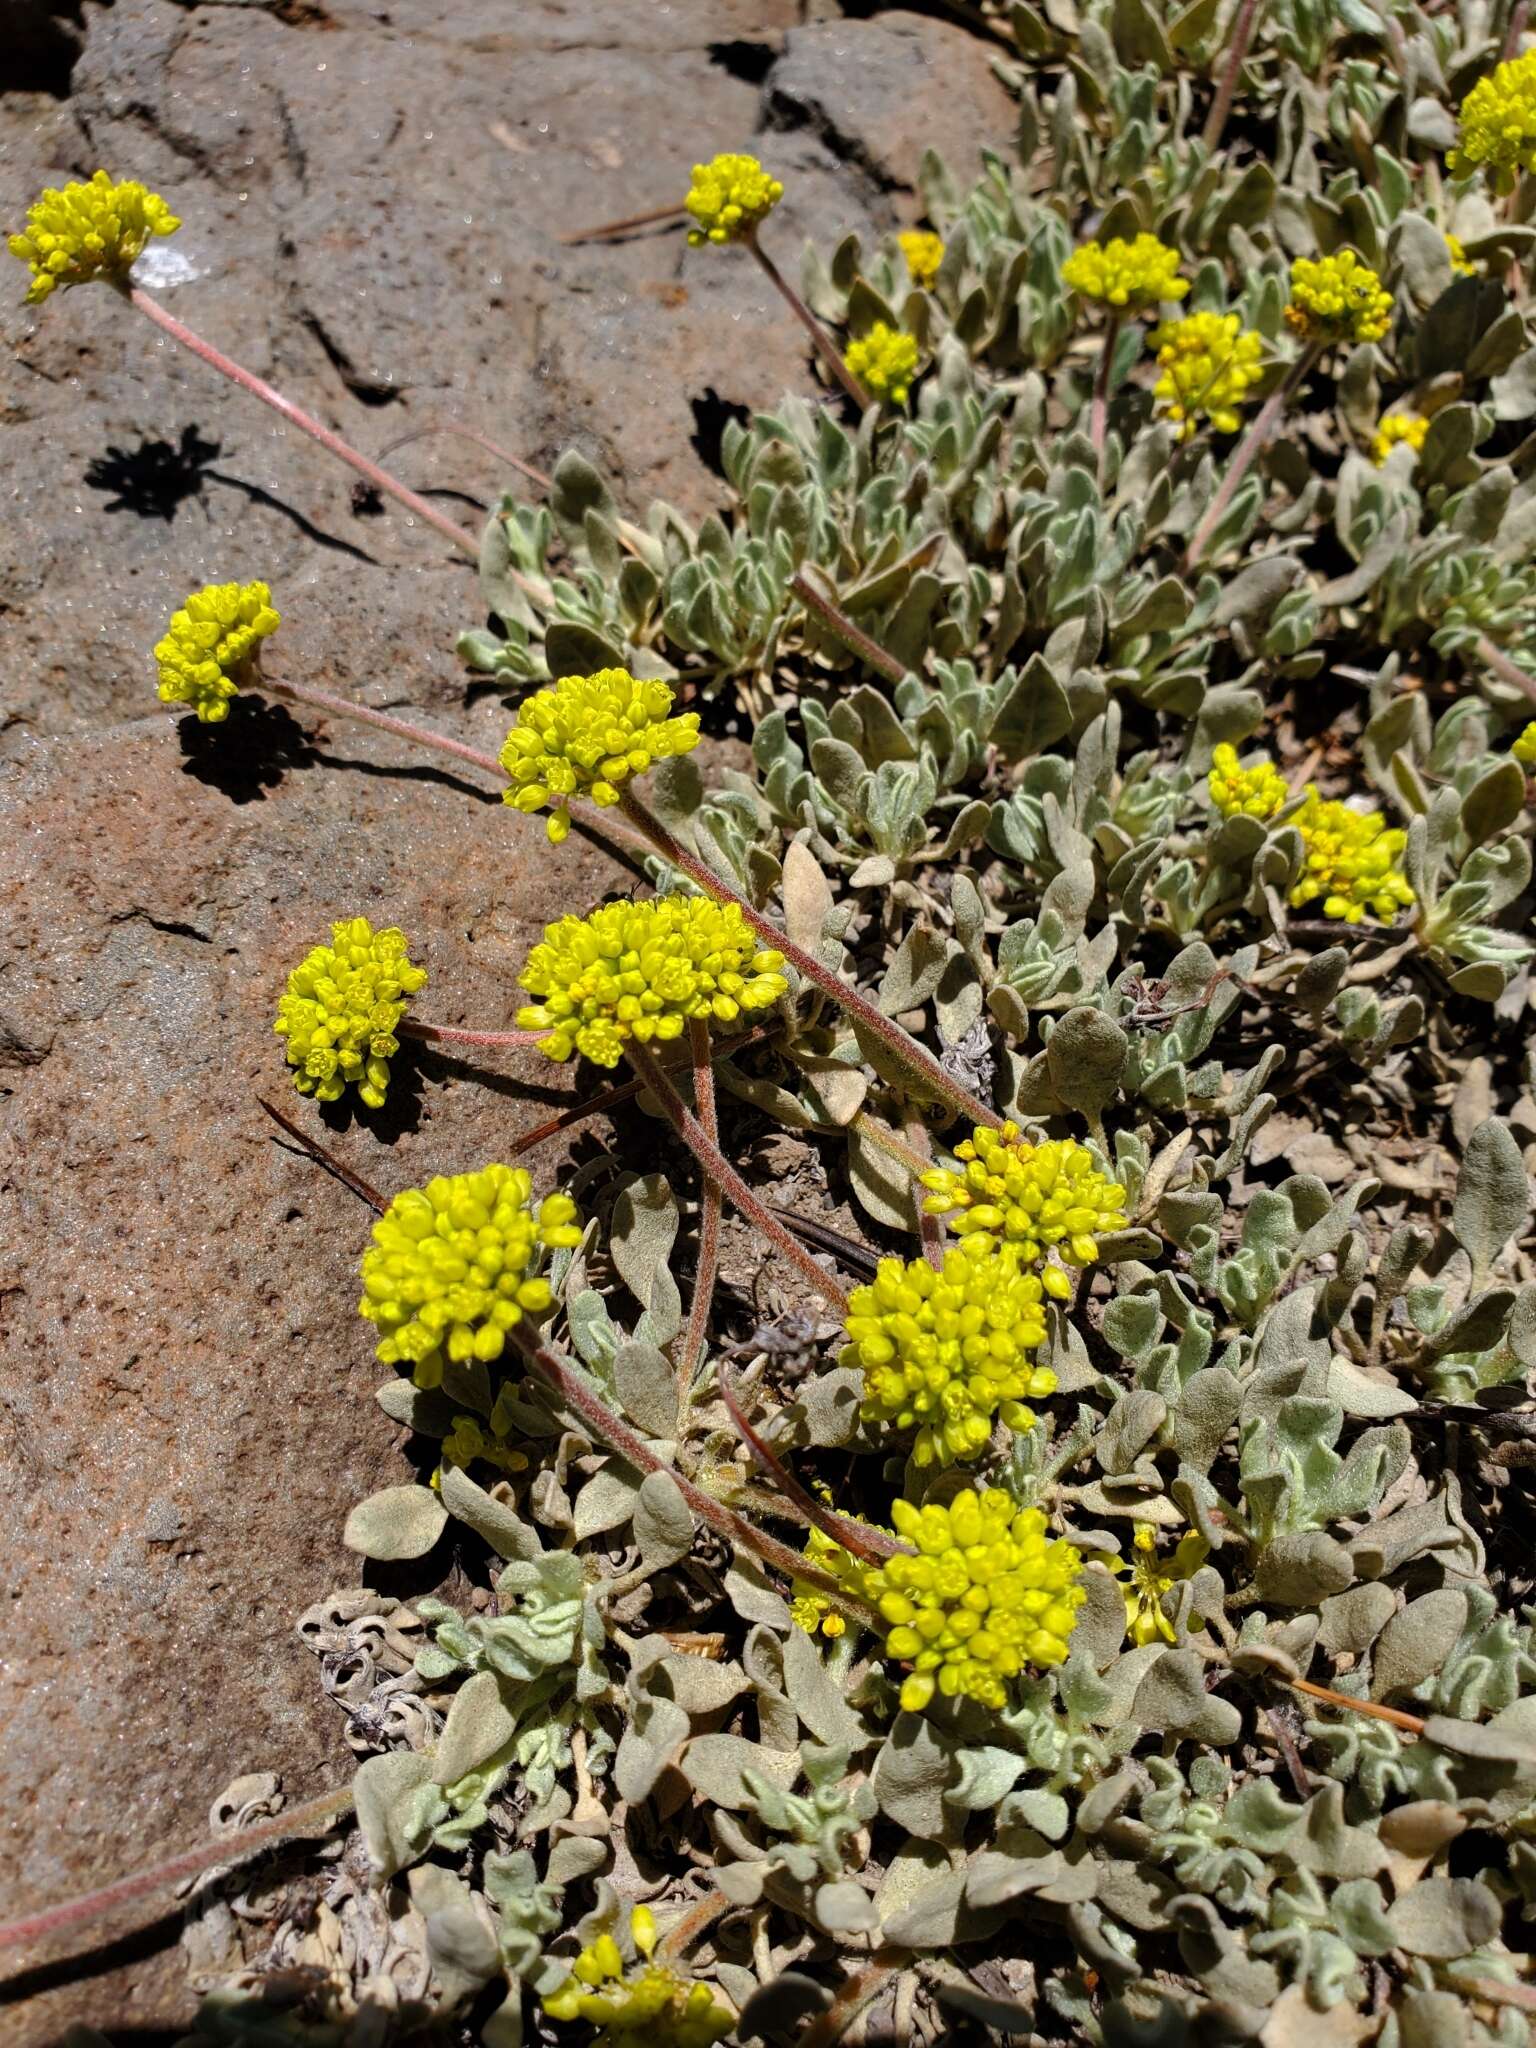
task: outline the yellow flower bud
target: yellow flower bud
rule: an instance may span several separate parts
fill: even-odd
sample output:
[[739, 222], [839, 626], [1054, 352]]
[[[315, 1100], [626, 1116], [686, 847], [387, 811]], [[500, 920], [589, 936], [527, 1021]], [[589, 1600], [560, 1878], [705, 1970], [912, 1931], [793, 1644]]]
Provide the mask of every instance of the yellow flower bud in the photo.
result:
[[105, 170], [97, 170], [88, 183], [70, 182], [62, 188], [46, 188], [28, 211], [26, 231], [8, 237], [9, 252], [29, 265], [33, 277], [24, 303], [39, 303], [58, 287], [76, 285], [99, 279], [122, 285], [151, 237], [171, 235], [181, 224], [160, 197], [134, 181], [114, 181]]

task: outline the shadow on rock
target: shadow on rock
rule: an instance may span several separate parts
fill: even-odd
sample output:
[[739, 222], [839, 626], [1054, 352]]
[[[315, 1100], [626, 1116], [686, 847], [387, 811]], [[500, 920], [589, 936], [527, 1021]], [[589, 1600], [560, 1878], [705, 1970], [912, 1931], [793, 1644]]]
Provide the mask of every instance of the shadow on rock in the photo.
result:
[[106, 512], [128, 511], [140, 518], [172, 522], [182, 503], [203, 493], [210, 464], [221, 454], [221, 444], [203, 439], [194, 424], [183, 428], [178, 444], [163, 439], [143, 440], [133, 449], [109, 445], [105, 455], [94, 457], [85, 468], [84, 481], [94, 491], [111, 494]]
[[267, 792], [279, 786], [288, 770], [316, 765], [322, 758], [302, 725], [285, 707], [244, 693], [231, 701], [226, 719], [207, 725], [190, 714], [178, 721], [177, 729], [184, 757], [183, 772], [226, 796], [237, 805], [263, 800]]

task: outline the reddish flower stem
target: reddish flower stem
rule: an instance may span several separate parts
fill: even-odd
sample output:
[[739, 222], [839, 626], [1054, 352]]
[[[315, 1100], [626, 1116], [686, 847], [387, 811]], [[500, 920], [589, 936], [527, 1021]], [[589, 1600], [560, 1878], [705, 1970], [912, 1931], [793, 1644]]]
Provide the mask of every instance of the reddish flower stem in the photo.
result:
[[479, 559], [479, 542], [424, 498], [415, 493], [273, 387], [244, 368], [182, 323], [140, 287], [128, 286], [125, 294], [134, 306], [175, 341], [315, 439], [325, 449], [446, 538], [473, 560]]
[[[697, 1266], [682, 1359], [678, 1371], [680, 1399], [686, 1402], [706, 1340], [718, 1266], [719, 1237], [722, 1211], [722, 1190], [717, 1180], [706, 1172], [703, 1177]], [[689, 1039], [696, 1106], [700, 1124], [710, 1142], [718, 1147], [719, 1136], [712, 1048], [706, 1019], [689, 1019]]]
[[304, 703], [330, 715], [342, 717], [373, 726], [409, 741], [469, 763], [506, 784], [506, 771], [495, 757], [410, 722], [334, 695], [311, 685], [261, 675], [258, 686], [270, 693]]
[[55, 1933], [81, 1928], [122, 1905], [139, 1901], [216, 1864], [235, 1863], [285, 1837], [321, 1827], [351, 1810], [354, 1802], [351, 1785], [331, 1789], [279, 1815], [236, 1832], [213, 1838], [187, 1851], [96, 1890], [0, 1926], [0, 1952], [33, 1943]]
[[868, 395], [847, 367], [835, 343], [760, 245], [755, 226], [743, 232], [741, 238], [797, 318], [806, 329], [835, 379], [862, 413], [871, 403]]
[[1124, 317], [1119, 308], [1111, 308], [1108, 316], [1095, 378], [1090, 411], [1090, 438], [1097, 461], [1098, 478], [1102, 485], [1109, 391], [1115, 352]]
[[401, 1034], [427, 1042], [455, 1043], [481, 1047], [532, 1047], [546, 1034], [536, 1030], [479, 1031], [434, 1024], [405, 1018], [396, 1027]]
[[1532, 701], [1536, 703], [1536, 676], [1526, 671], [1484, 634], [1475, 641], [1474, 650], [1477, 657], [1502, 680], [1523, 691]]
[[[607, 1089], [520, 1133], [512, 1142], [511, 1156], [518, 1156], [573, 1125], [633, 1098], [643, 1085], [637, 1077]], [[783, 1027], [777, 1021], [757, 1027], [743, 1036], [720, 1043], [714, 1050], [715, 1061], [731, 1058], [777, 1033]]]
[[1247, 55], [1260, 0], [1240, 0], [1234, 23], [1226, 61], [1202, 133], [1203, 146], [1212, 153], [1217, 148], [1231, 110], [1242, 65]]
[[763, 1439], [746, 1414], [724, 1365], [719, 1374], [719, 1389], [732, 1423], [762, 1468], [807, 1521], [849, 1553], [866, 1561], [883, 1560], [898, 1553], [913, 1554], [911, 1548], [882, 1531], [831, 1511], [797, 1480]]
[[551, 477], [481, 433], [457, 422], [444, 421], [423, 425], [392, 440], [380, 453], [381, 461], [401, 448], [433, 435], [442, 435], [464, 439], [478, 446], [512, 468], [540, 488], [552, 488]]
[[834, 635], [878, 673], [893, 683], [900, 682], [906, 673], [904, 666], [861, 629], [830, 599], [815, 587], [801, 568], [791, 577], [789, 587], [800, 600], [824, 622]]
[[1367, 1700], [1354, 1698], [1341, 1692], [1300, 1679], [1286, 1681], [1292, 1690], [1336, 1708], [1354, 1712], [1386, 1722], [1399, 1729], [1417, 1735], [1423, 1735], [1426, 1724], [1423, 1718]]
[[645, 1087], [656, 1096], [664, 1114], [695, 1155], [704, 1171], [718, 1182], [722, 1194], [793, 1264], [807, 1282], [843, 1316], [847, 1311], [847, 1296], [841, 1287], [778, 1222], [708, 1137], [649, 1050], [632, 1039], [626, 1042], [625, 1051]]
[[[925, 1259], [934, 1270], [942, 1270], [944, 1258], [944, 1226], [941, 1218], [924, 1209], [925, 1192], [915, 1175], [911, 1194], [921, 1248]], [[905, 1120], [907, 1139], [914, 1154], [923, 1162], [922, 1171], [932, 1164], [931, 1139], [926, 1126], [916, 1114], [909, 1112]]]
[[999, 1130], [1004, 1120], [968, 1092], [922, 1045], [802, 947], [728, 883], [684, 847], [643, 804], [627, 784], [620, 793], [620, 808], [658, 851], [715, 901], [734, 903], [767, 946], [779, 951], [803, 978], [822, 990], [916, 1077], [959, 1112], [979, 1124]]
[[1189, 543], [1181, 564], [1181, 573], [1188, 576], [1197, 567], [1207, 541], [1227, 509], [1236, 490], [1274, 430], [1292, 397], [1321, 354], [1321, 344], [1314, 341], [1306, 345], [1276, 390], [1268, 398], [1235, 453], [1213, 499]]

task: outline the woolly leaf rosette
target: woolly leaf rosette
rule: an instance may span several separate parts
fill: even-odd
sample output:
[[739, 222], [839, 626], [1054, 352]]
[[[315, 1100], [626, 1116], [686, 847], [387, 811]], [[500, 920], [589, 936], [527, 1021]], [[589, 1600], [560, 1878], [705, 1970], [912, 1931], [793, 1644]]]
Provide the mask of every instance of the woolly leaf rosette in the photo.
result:
[[389, 1081], [389, 1059], [400, 1049], [396, 1031], [412, 996], [427, 982], [427, 972], [409, 962], [405, 934], [393, 927], [375, 932], [367, 919], [358, 917], [333, 924], [331, 944], [316, 946], [290, 974], [273, 1029], [286, 1040], [286, 1058], [299, 1092], [326, 1102], [338, 1100], [350, 1083], [370, 1109], [382, 1107]]
[[519, 1028], [544, 1032], [538, 1048], [552, 1059], [565, 1060], [578, 1053], [606, 1068], [616, 1065], [628, 1040], [644, 1044], [678, 1038], [691, 1018], [726, 1024], [770, 1006], [788, 991], [781, 953], [762, 947], [737, 906], [677, 895], [649, 901], [610, 903], [585, 918], [570, 916], [546, 927], [544, 941], [533, 949], [519, 979], [535, 1001], [518, 1011]]
[[617, 804], [621, 787], [660, 760], [688, 753], [698, 744], [698, 714], [672, 717], [673, 691], [660, 679], [638, 680], [623, 669], [606, 669], [587, 676], [568, 676], [525, 700], [498, 757], [512, 782], [503, 799], [526, 813], [550, 808], [547, 831], [551, 843], [562, 843], [570, 829], [569, 801], [584, 796], [601, 808]]
[[882, 1259], [873, 1282], [852, 1291], [845, 1325], [848, 1341], [838, 1362], [863, 1374], [862, 1421], [917, 1431], [911, 1458], [917, 1467], [946, 1466], [981, 1455], [990, 1441], [995, 1416], [1018, 1432], [1032, 1428], [1035, 1418], [1026, 1401], [1055, 1391], [1056, 1374], [1033, 1363], [1030, 1354], [1045, 1340], [1044, 1291], [1039, 1276], [1022, 1268], [1016, 1253], [980, 1235], [947, 1252], [939, 1272], [922, 1260]]
[[173, 234], [182, 224], [160, 197], [133, 180], [116, 181], [99, 168], [88, 182], [69, 182], [61, 188], [45, 188], [29, 209], [25, 230], [8, 237], [9, 252], [28, 265], [33, 277], [24, 304], [40, 303], [56, 289], [100, 280], [122, 284], [151, 238]]
[[375, 1225], [361, 1264], [363, 1291], [358, 1310], [381, 1332], [376, 1356], [385, 1364], [408, 1366], [418, 1388], [438, 1387], [447, 1363], [494, 1362], [502, 1356], [509, 1332], [521, 1319], [545, 1314], [553, 1302], [548, 1282], [537, 1270], [543, 1250], [577, 1245], [581, 1236], [575, 1204], [564, 1194], [550, 1194], [534, 1207], [531, 1178], [525, 1170], [494, 1163], [477, 1171], [430, 1180], [425, 1188], [402, 1191]]

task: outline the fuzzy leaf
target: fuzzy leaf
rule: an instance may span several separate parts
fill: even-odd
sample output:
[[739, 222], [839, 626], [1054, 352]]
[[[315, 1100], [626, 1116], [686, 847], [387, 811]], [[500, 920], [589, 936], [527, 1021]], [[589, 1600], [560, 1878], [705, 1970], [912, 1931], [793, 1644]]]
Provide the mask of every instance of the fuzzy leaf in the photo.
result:
[[377, 1561], [395, 1561], [419, 1558], [432, 1549], [448, 1520], [448, 1511], [440, 1497], [426, 1486], [404, 1485], [381, 1490], [357, 1505], [348, 1516], [342, 1538], [347, 1547]]

